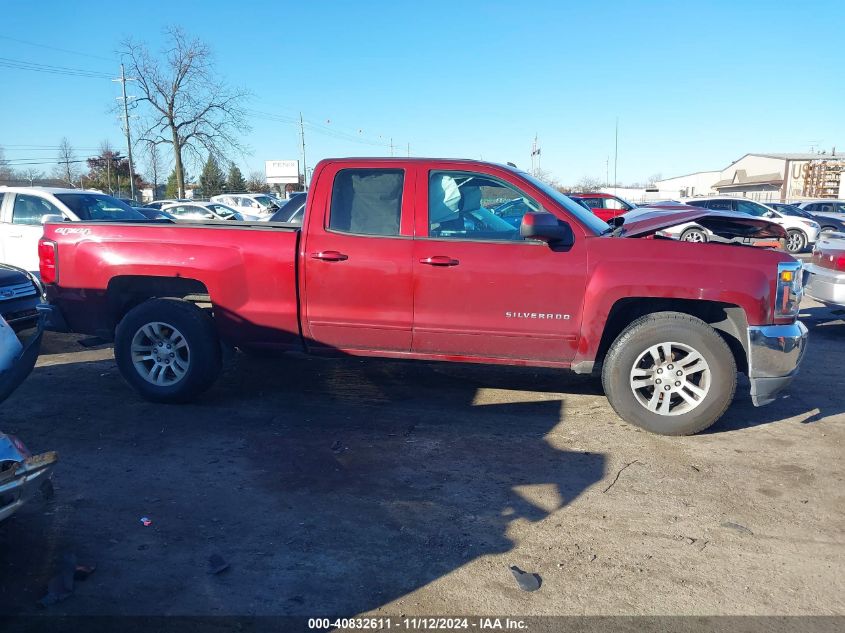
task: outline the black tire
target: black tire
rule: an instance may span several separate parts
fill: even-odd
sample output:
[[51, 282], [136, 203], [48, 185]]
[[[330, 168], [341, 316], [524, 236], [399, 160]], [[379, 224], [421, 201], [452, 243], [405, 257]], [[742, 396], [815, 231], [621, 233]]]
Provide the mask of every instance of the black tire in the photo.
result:
[[683, 232], [680, 237], [680, 241], [686, 241], [700, 243], [705, 243], [709, 241], [706, 233], [703, 229], [692, 227]]
[[[602, 383], [609, 402], [618, 415], [627, 422], [657, 434], [678, 436], [695, 434], [711, 426], [721, 417], [733, 400], [736, 387], [736, 364], [729, 346], [714, 329], [698, 318], [678, 312], [659, 312], [636, 319], [616, 338], [603, 362]], [[677, 343], [693, 349], [703, 357], [709, 368], [710, 383], [706, 394], [692, 410], [674, 415], [663, 415], [649, 410], [635, 396], [631, 373], [641, 356], [652, 346], [668, 342]]]
[[807, 245], [807, 237], [805, 233], [798, 229], [792, 229], [787, 231], [787, 251], [791, 253], [799, 253], [804, 251]]
[[[115, 337], [115, 356], [118, 367], [125, 380], [145, 398], [153, 402], [178, 403], [190, 401], [210, 387], [220, 374], [222, 364], [220, 343], [211, 317], [199, 307], [180, 299], [159, 298], [148, 300], [129, 311], [118, 324]], [[136, 367], [131, 351], [133, 339], [144, 326], [153, 323], [165, 323], [178, 331], [187, 344], [188, 353], [185, 372], [180, 378], [175, 378], [172, 384], [156, 385], [144, 377]]]

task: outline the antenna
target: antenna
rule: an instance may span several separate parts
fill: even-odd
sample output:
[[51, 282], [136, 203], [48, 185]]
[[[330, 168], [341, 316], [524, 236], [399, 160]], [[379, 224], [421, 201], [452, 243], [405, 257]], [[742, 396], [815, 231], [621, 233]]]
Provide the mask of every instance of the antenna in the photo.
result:
[[615, 142], [614, 165], [614, 196], [618, 192], [616, 191], [618, 179], [617, 175], [618, 157], [618, 138], [619, 120], [617, 116], [616, 120], [615, 133]]

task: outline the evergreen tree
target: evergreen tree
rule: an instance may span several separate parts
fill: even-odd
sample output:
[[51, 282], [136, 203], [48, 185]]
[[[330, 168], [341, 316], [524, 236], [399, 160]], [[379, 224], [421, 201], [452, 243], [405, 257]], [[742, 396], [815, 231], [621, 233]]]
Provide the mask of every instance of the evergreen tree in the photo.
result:
[[200, 175], [199, 182], [202, 192], [205, 197], [210, 197], [218, 194], [223, 191], [225, 183], [225, 177], [217, 161], [213, 155], [209, 155]]
[[168, 177], [166, 185], [165, 194], [164, 193], [165, 198], [178, 198], [178, 182], [176, 169], [174, 169]]
[[233, 192], [242, 192], [246, 190], [246, 181], [240, 169], [232, 162], [229, 169], [226, 186], [228, 191]]

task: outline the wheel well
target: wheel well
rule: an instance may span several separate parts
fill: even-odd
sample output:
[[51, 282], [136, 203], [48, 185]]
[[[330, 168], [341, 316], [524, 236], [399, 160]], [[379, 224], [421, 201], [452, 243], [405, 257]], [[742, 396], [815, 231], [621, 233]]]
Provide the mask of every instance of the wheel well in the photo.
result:
[[194, 279], [179, 277], [128, 276], [119, 276], [111, 279], [107, 288], [107, 296], [113, 316], [115, 326], [127, 312], [138, 305], [149, 299], [167, 297], [179, 298], [196, 303], [210, 303], [210, 297], [207, 287], [201, 282]]
[[635, 320], [648, 314], [666, 311], [680, 312], [694, 316], [711, 325], [725, 340], [733, 354], [739, 371], [747, 372], [747, 319], [742, 308], [732, 304], [710, 301], [684, 299], [638, 298], [633, 297], [619, 300], [612, 307], [608, 316], [599, 346], [595, 366], [598, 371], [610, 346], [627, 326]]

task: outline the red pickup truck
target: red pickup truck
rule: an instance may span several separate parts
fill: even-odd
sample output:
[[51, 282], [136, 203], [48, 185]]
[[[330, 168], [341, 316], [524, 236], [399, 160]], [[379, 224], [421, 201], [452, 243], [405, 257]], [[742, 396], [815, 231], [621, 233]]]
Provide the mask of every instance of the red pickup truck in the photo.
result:
[[[80, 222], [47, 224], [39, 248], [41, 277], [52, 306], [51, 327], [114, 339], [116, 360], [124, 378], [146, 398], [162, 402], [188, 401], [210, 387], [221, 371], [221, 342], [249, 350], [276, 350], [564, 368], [600, 375], [611, 405], [624, 420], [661, 434], [691, 434], [710, 426], [732, 403], [738, 370], [749, 374], [753, 403], [766, 404], [793, 379], [804, 351], [807, 329], [796, 319], [802, 292], [800, 264], [786, 253], [722, 244], [698, 244], [660, 238], [659, 229], [693, 219], [715, 231], [764, 232], [773, 225], [748, 215], [740, 218], [704, 209], [642, 216], [634, 222], [611, 228], [580, 205], [524, 172], [505, 166], [475, 161], [436, 159], [339, 159], [322, 161], [315, 169], [302, 225], [271, 223]], [[517, 228], [489, 210], [518, 197], [531, 209]]]

